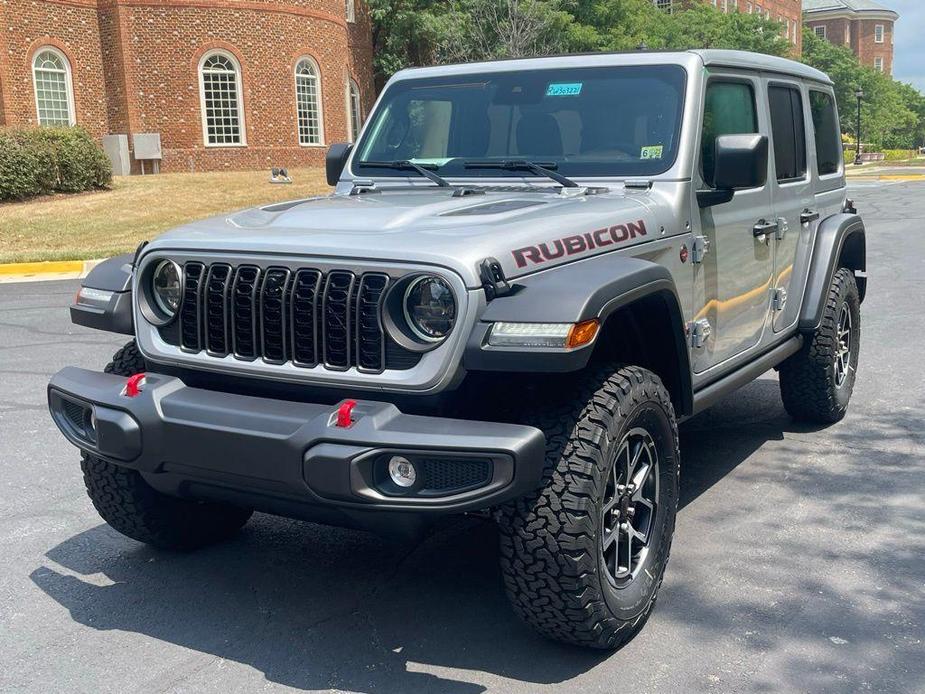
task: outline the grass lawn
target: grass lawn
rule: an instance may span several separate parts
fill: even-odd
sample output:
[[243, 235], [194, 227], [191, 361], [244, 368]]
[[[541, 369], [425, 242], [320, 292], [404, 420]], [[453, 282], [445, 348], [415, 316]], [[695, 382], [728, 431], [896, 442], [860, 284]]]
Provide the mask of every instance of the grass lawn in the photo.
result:
[[119, 177], [115, 179], [111, 190], [74, 195], [57, 195], [24, 202], [0, 204], [0, 263], [101, 258], [134, 250], [141, 241], [152, 239], [163, 231], [192, 220], [261, 204], [327, 193], [331, 190], [325, 182], [323, 168], [289, 169], [294, 182], [290, 185], [268, 184], [269, 171], [226, 172]]

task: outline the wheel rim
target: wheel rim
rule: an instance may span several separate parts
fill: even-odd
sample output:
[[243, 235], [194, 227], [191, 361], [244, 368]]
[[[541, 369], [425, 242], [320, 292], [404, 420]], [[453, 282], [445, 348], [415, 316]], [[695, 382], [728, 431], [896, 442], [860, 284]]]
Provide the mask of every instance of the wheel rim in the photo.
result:
[[850, 309], [846, 301], [842, 306], [838, 319], [836, 353], [833, 367], [836, 387], [841, 388], [846, 383], [851, 368], [851, 361], [852, 321]]
[[622, 438], [608, 473], [602, 508], [600, 544], [603, 562], [609, 579], [615, 586], [620, 587], [633, 580], [645, 563], [654, 529], [659, 488], [659, 461], [654, 439], [644, 428], [634, 428]]

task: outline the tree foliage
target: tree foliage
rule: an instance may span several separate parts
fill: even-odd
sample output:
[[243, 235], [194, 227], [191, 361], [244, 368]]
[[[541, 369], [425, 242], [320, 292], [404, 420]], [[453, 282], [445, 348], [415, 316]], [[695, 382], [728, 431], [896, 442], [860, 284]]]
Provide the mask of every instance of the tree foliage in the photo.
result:
[[922, 145], [925, 126], [925, 98], [914, 87], [893, 80], [890, 76], [860, 64], [854, 54], [846, 47], [837, 46], [808, 32], [804, 36], [803, 61], [829, 75], [835, 84], [836, 97], [839, 105], [842, 131], [856, 138], [856, 91], [859, 87], [864, 93], [861, 110], [862, 122], [862, 140], [876, 148], [909, 149]]
[[[743, 12], [722, 13], [710, 4], [697, 4], [670, 14], [656, 8], [650, 0], [368, 0], [373, 24], [374, 61], [379, 88], [392, 74], [403, 67], [579, 52], [634, 50], [642, 45], [652, 49], [720, 48], [745, 50], [785, 57], [792, 56], [792, 46], [781, 23]], [[910, 148], [925, 144], [925, 97], [912, 87], [894, 81], [888, 76], [861, 65], [849, 50], [818, 38], [811, 32], [804, 32], [803, 61], [828, 73], [835, 81], [843, 132], [855, 133], [855, 90], [859, 85], [866, 94], [862, 109], [864, 141], [886, 148]]]
[[402, 67], [573, 52], [633, 50], [642, 45], [655, 49], [732, 48], [786, 56], [791, 48], [778, 23], [744, 13], [722, 13], [710, 6], [696, 6], [670, 14], [656, 8], [650, 0], [369, 0], [373, 28], [374, 60], [379, 84]]

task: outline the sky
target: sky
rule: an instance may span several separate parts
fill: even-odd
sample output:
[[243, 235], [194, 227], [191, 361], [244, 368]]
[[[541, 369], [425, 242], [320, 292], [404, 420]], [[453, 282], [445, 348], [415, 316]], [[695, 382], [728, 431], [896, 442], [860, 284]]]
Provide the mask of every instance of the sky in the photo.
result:
[[925, 0], [877, 0], [883, 5], [898, 12], [900, 17], [895, 26], [894, 49], [894, 77], [898, 80], [910, 83], [917, 87], [925, 95], [925, 42], [922, 37], [925, 32]]

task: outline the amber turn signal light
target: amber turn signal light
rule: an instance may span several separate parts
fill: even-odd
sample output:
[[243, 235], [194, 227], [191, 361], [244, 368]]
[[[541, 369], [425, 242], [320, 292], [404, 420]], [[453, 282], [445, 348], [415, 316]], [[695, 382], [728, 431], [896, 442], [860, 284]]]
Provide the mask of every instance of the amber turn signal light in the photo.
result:
[[598, 319], [591, 319], [574, 324], [570, 329], [566, 341], [566, 348], [569, 349], [580, 347], [589, 344], [595, 339], [600, 325]]

